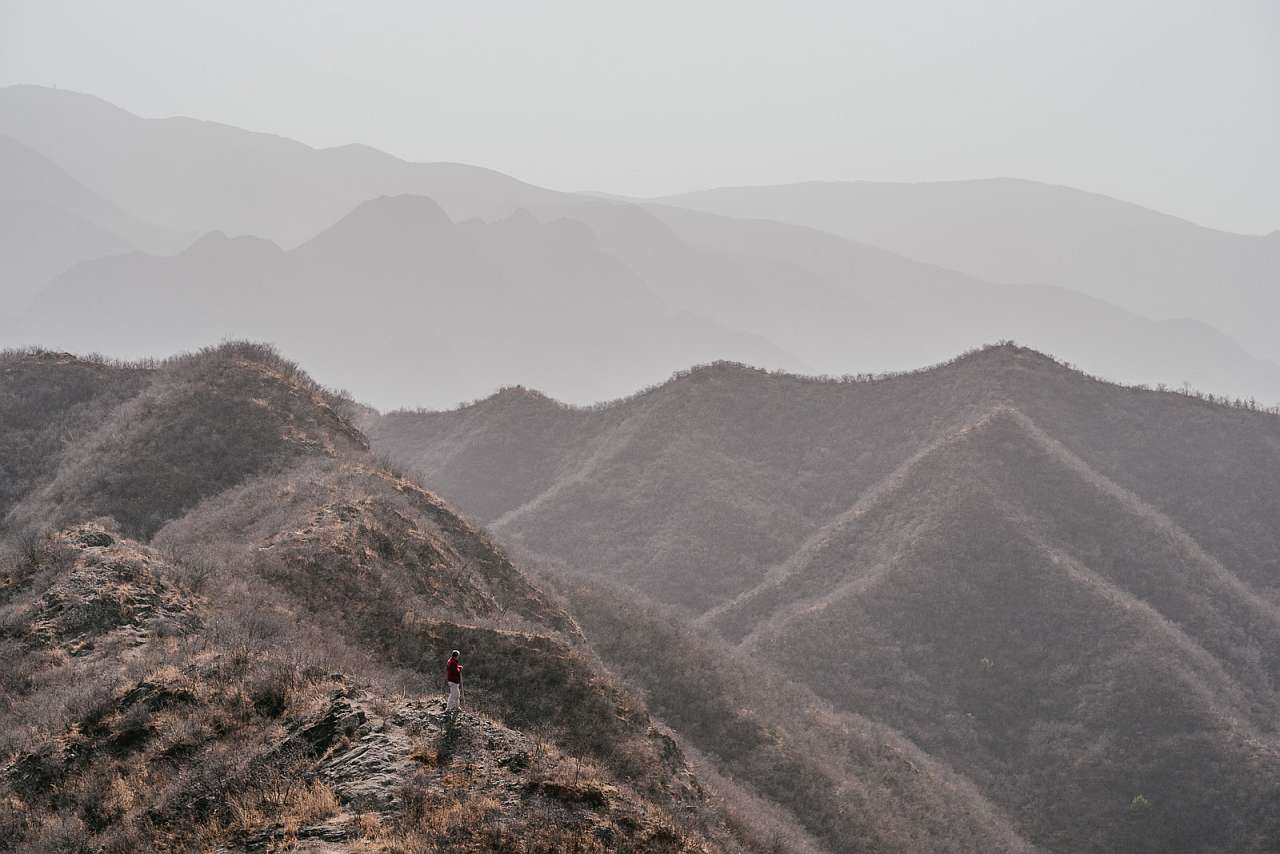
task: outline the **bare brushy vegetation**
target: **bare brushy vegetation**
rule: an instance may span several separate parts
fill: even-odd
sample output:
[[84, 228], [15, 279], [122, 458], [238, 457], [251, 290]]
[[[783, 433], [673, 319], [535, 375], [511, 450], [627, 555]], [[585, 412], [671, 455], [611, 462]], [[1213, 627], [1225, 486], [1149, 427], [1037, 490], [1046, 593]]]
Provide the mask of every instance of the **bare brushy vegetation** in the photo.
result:
[[[964, 780], [998, 809], [994, 823], [1072, 851], [1265, 850], [1278, 831], [1274, 811], [1276, 680], [1280, 673], [1280, 526], [1280, 419], [1251, 402], [1111, 385], [1036, 352], [1004, 343], [926, 370], [885, 377], [823, 380], [765, 372], [727, 363], [701, 367], [640, 395], [590, 410], [561, 407], [529, 391], [511, 390], [455, 412], [388, 414], [368, 427], [376, 449], [387, 451], [497, 531], [518, 553], [565, 574], [618, 581], [701, 623], [765, 667], [783, 670], [841, 716], [875, 719], [957, 774], [938, 776], [936, 790], [957, 795]], [[730, 719], [697, 691], [668, 707], [658, 698], [675, 688], [645, 670], [665, 647], [638, 626], [622, 626], [579, 612], [593, 646], [637, 684], [664, 717], [701, 709], [669, 723], [737, 783], [766, 786], [773, 777], [817, 779], [785, 769], [793, 756], [840, 756], [833, 747], [807, 754], [790, 737], [773, 773], [745, 774], [720, 760], [752, 754], [749, 725], [697, 735], [706, 722]], [[787, 789], [764, 797], [801, 801], [810, 831], [821, 835], [823, 794]], [[870, 758], [928, 782], [927, 766], [908, 750]], [[765, 723], [787, 692], [743, 694], [740, 704]], [[630, 613], [630, 593], [605, 597], [597, 611]], [[862, 759], [830, 777], [857, 790]], [[1129, 809], [1139, 793], [1150, 806]]]
[[621, 398], [579, 406], [552, 399], [536, 391], [519, 385], [501, 387], [492, 397], [462, 402], [451, 410], [434, 410], [422, 408], [404, 408], [388, 411], [386, 415], [429, 415], [444, 412], [457, 412], [481, 405], [495, 397], [513, 393], [524, 396], [531, 396], [566, 411], [602, 411], [643, 398], [671, 383], [679, 381], [702, 371], [724, 369], [775, 377], [782, 377], [799, 382], [821, 384], [865, 384], [926, 375], [955, 365], [986, 351], [1001, 348], [1024, 349], [1041, 356], [1092, 381], [1139, 391], [1153, 391], [1163, 394], [1177, 394], [1214, 405], [1272, 415], [1280, 415], [1280, 406], [1267, 406], [1252, 398], [1243, 398], [1205, 392], [1186, 384], [1175, 387], [1160, 384], [1154, 388], [1145, 384], [1128, 385], [1082, 371], [1072, 363], [1022, 347], [1012, 340], [1007, 339], [964, 351], [953, 357], [929, 365], [907, 370], [857, 373], [835, 376], [824, 374], [798, 374], [782, 370], [759, 368], [739, 362], [724, 360], [695, 365], [673, 373], [668, 380], [648, 386]]
[[127, 534], [146, 537], [200, 500], [267, 468], [278, 467], [295, 457], [363, 443], [363, 438], [345, 420], [352, 402], [322, 388], [267, 345], [231, 342], [153, 364], [119, 364], [39, 351], [4, 354], [0, 359], [12, 374], [0, 386], [0, 405], [6, 413], [5, 430], [0, 430], [1, 458], [18, 466], [12, 474], [0, 468], [0, 513], [9, 513], [8, 527], [56, 526], [97, 516], [111, 516]]
[[[7, 660], [0, 682], [0, 834], [19, 851], [209, 850], [221, 846], [281, 849], [337, 825], [353, 851], [702, 850], [705, 833], [727, 838], [673, 745], [653, 732], [643, 709], [579, 646], [579, 632], [562, 608], [530, 584], [492, 543], [435, 497], [378, 464], [351, 423], [351, 402], [318, 386], [267, 347], [233, 343], [178, 359], [130, 366], [44, 353], [12, 354], [2, 392], [24, 403], [28, 426], [15, 431], [0, 423], [0, 440], [41, 457], [24, 481], [2, 481], [17, 505], [0, 537], [0, 652]], [[497, 802], [480, 791], [485, 739], [465, 747], [425, 741], [413, 750], [419, 766], [443, 778], [404, 782], [404, 810], [359, 811], [322, 773], [299, 728], [322, 726], [334, 695], [360, 681], [370, 715], [394, 717], [412, 697], [439, 697], [443, 660], [452, 646], [468, 650], [467, 725], [480, 729], [500, 727], [476, 710], [539, 733], [520, 800]], [[80, 379], [57, 405], [31, 397], [31, 389], [64, 372]], [[603, 821], [616, 808], [616, 817], [639, 816], [634, 826]], [[45, 440], [63, 430], [66, 444]]]
[[[947, 772], [891, 730], [854, 715], [841, 714], [801, 685], [786, 680], [761, 662], [744, 661], [723, 641], [691, 630], [684, 616], [652, 603], [639, 603], [634, 591], [582, 579], [562, 579], [555, 583], [568, 597], [594, 648], [619, 675], [642, 692], [656, 715], [674, 728], [721, 778], [718, 790], [729, 814], [762, 844], [786, 849], [805, 847], [808, 836], [837, 851], [850, 839], [862, 840], [870, 850], [902, 850], [1015, 852], [1031, 850], [1009, 821], [962, 778]], [[766, 819], [755, 803], [762, 798], [790, 813]], [[787, 817], [804, 830], [788, 826]]]
[[[346, 824], [354, 851], [497, 851], [614, 850], [591, 826], [566, 825], [548, 805], [567, 804], [575, 810], [601, 810], [615, 785], [601, 764], [562, 752], [566, 745], [606, 757], [651, 795], [666, 800], [672, 774], [649, 749], [642, 720], [601, 731], [519, 704], [518, 692], [557, 687], [566, 701], [585, 707], [584, 715], [618, 715], [619, 694], [595, 683], [602, 675], [588, 668], [575, 676], [571, 652], [533, 637], [433, 624], [409, 626], [403, 668], [395, 666], [398, 649], [373, 640], [382, 625], [374, 624], [367, 639], [354, 631], [360, 621], [325, 623], [289, 618], [285, 597], [248, 566], [221, 572], [207, 580], [201, 627], [180, 637], [151, 637], [128, 661], [116, 656], [83, 661], [27, 642], [4, 641], [14, 666], [7, 670], [1, 730], [10, 735], [0, 756], [0, 827], [19, 851], [204, 850], [263, 838], [280, 847], [349, 809], [317, 772], [314, 758], [285, 738], [298, 721], [315, 720], [344, 681], [332, 674], [354, 671], [384, 701], [373, 708], [383, 715], [424, 687], [422, 649], [463, 638], [469, 649], [490, 649], [475, 661], [496, 667], [516, 648], [538, 653], [506, 682], [488, 686], [485, 705], [512, 718], [538, 720], [539, 737], [525, 776], [538, 808], [525, 804], [514, 818], [507, 804], [500, 822], [496, 802], [476, 792], [471, 753], [424, 741], [420, 763], [446, 775], [446, 787], [406, 780], [402, 814], [357, 816]], [[636, 850], [687, 850], [698, 829], [672, 823], [655, 813], [628, 845]], [[37, 590], [25, 589], [9, 603], [18, 609], [40, 598]], [[180, 584], [185, 572], [165, 563], [166, 584]]]

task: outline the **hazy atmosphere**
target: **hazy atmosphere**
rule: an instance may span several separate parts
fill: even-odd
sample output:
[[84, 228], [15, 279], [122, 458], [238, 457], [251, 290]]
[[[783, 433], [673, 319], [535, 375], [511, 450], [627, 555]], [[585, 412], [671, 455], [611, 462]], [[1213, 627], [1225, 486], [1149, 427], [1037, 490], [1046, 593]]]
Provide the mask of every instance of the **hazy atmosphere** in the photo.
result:
[[131, 854], [139, 851], [343, 854], [1275, 854], [1280, 845], [1280, 6], [1267, 2], [886, 3], [0, 2], [0, 845], [23, 854]]
[[1113, 195], [1215, 228], [1261, 235], [1280, 225], [1280, 8], [1267, 0], [1086, 0], [1082, 2], [972, 2], [653, 3], [629, 8], [591, 2], [226, 2], [215, 4], [138, 0], [122, 3], [7, 0], [0, 9], [0, 83], [32, 83], [90, 92], [143, 117], [185, 115], [286, 136], [320, 147], [362, 142], [410, 160], [463, 162], [487, 166], [557, 190], [651, 196], [716, 186], [822, 180], [926, 181], [1012, 176]]

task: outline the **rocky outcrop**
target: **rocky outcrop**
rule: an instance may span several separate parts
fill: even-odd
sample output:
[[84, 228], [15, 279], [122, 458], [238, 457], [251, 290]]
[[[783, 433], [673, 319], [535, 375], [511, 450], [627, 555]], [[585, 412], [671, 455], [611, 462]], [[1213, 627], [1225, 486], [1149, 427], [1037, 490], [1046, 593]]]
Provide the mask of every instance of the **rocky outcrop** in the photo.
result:
[[[295, 723], [281, 749], [302, 751], [315, 759], [317, 777], [332, 787], [342, 808], [338, 813], [311, 827], [298, 828], [294, 833], [297, 840], [321, 840], [331, 844], [358, 839], [375, 818], [379, 825], [413, 822], [430, 825], [432, 813], [455, 811], [462, 802], [483, 805], [484, 824], [454, 828], [452, 841], [460, 851], [487, 846], [493, 837], [555, 830], [592, 844], [635, 850], [706, 851], [706, 843], [686, 834], [629, 789], [586, 762], [564, 756], [550, 743], [472, 712], [446, 713], [442, 701], [407, 700], [392, 704], [353, 686], [336, 689], [329, 704], [316, 719]], [[268, 831], [252, 840], [266, 849], [273, 843]]]
[[[90, 826], [123, 819], [111, 794], [168, 780], [144, 800], [139, 792], [122, 799], [153, 828], [152, 840], [171, 850], [211, 850], [227, 852], [561, 851], [708, 852], [721, 849], [681, 817], [589, 761], [564, 755], [545, 737], [513, 729], [472, 710], [447, 714], [442, 700], [395, 698], [336, 674], [317, 678], [318, 702], [279, 725], [252, 713], [235, 728], [217, 724], [236, 708], [236, 695], [213, 682], [220, 668], [215, 666], [148, 679], [105, 699], [94, 711], [73, 722], [66, 733], [0, 767], [0, 779], [18, 803], [79, 805], [79, 813]], [[225, 752], [251, 735], [259, 748], [230, 762]], [[220, 774], [201, 766], [222, 762]]]
[[200, 625], [200, 599], [165, 580], [159, 570], [165, 561], [151, 549], [129, 540], [118, 539], [99, 525], [86, 524], [61, 531], [50, 539], [49, 548], [61, 551], [62, 559], [69, 564], [44, 591], [10, 617], [7, 631], [31, 643], [75, 657], [91, 655], [100, 648], [126, 649], [143, 645], [150, 637], [186, 634]]

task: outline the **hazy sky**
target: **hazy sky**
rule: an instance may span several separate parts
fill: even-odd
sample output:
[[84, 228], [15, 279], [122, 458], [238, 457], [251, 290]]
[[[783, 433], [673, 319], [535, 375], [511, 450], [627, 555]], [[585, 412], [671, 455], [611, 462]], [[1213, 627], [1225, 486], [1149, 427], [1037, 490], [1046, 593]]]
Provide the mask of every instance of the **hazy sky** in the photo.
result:
[[277, 133], [319, 146], [361, 141], [410, 159], [458, 161], [485, 165], [550, 188], [652, 195], [719, 185], [822, 179], [930, 180], [1010, 175], [1067, 184], [1127, 199], [1217, 227], [1257, 233], [1280, 228], [1280, 7], [1278, 0], [1026, 0], [1003, 2], [654, 2], [641, 3], [438, 0], [383, 2], [120, 0], [0, 0], [0, 83], [37, 83], [90, 92], [143, 116], [186, 115]]

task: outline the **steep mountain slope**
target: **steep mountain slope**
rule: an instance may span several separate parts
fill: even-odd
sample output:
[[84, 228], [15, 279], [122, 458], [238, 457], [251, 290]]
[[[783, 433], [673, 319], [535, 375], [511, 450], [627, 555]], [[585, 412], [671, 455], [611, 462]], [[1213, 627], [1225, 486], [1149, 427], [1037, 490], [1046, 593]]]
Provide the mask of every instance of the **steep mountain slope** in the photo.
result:
[[181, 234], [169, 231], [144, 221], [118, 206], [110, 197], [91, 190], [41, 152], [9, 136], [0, 134], [0, 201], [39, 203], [91, 224], [115, 236], [126, 244], [153, 251], [171, 251], [181, 247], [188, 240]]
[[133, 251], [133, 244], [121, 234], [133, 225], [129, 218], [104, 199], [93, 194], [44, 157], [8, 137], [0, 136], [0, 281], [0, 315], [12, 315], [50, 279], [80, 261]]
[[1280, 651], [1280, 417], [1177, 394], [1122, 388], [1079, 374], [1033, 351], [1001, 345], [930, 370], [874, 380], [821, 382], [722, 364], [701, 368], [627, 400], [592, 410], [572, 409], [518, 388], [450, 413], [387, 413], [366, 425], [375, 446], [422, 473], [465, 510], [488, 522], [505, 543], [552, 569], [613, 578], [683, 611], [737, 646], [737, 654], [784, 670], [843, 713], [859, 713], [893, 729], [968, 779], [1034, 844], [1061, 851], [1266, 850], [1280, 834], [1274, 810]]
[[291, 248], [316, 234], [364, 201], [381, 195], [418, 194], [434, 197], [456, 220], [509, 215], [512, 211], [561, 194], [528, 185], [491, 170], [451, 163], [412, 164], [363, 145], [316, 149], [285, 138], [187, 118], [143, 119], [93, 96], [42, 87], [21, 85], [0, 87], [0, 132], [48, 156], [91, 188], [143, 218], [196, 234], [218, 229], [233, 235], [257, 235]]
[[[526, 213], [488, 224], [476, 220], [454, 224], [431, 199], [397, 195], [366, 202], [308, 242], [288, 253], [261, 239], [206, 235], [177, 257], [156, 257], [137, 254], [85, 264], [54, 281], [34, 304], [23, 322], [24, 343], [86, 348], [123, 356], [175, 352], [195, 342], [214, 343], [228, 336], [270, 337], [298, 354], [330, 385], [357, 388], [376, 403], [428, 400], [448, 406], [514, 381], [541, 384], [568, 398], [584, 402], [616, 396], [637, 385], [659, 381], [684, 364], [729, 353], [752, 362], [774, 365], [796, 364], [766, 342], [667, 307], [636, 275], [601, 250], [588, 228], [566, 219], [541, 225]], [[334, 347], [335, 338], [349, 339], [354, 347]]]
[[53, 474], [65, 443], [76, 440], [102, 422], [113, 409], [139, 392], [149, 378], [144, 366], [109, 365], [99, 360], [85, 360], [69, 355], [36, 350], [0, 354], [0, 409], [4, 414], [0, 428], [0, 519], [12, 509], [13, 505]]
[[[234, 344], [154, 366], [117, 366], [39, 352], [5, 354], [1, 378], [7, 399], [26, 403], [22, 420], [0, 422], [6, 446], [37, 459], [15, 483], [0, 547], [0, 645], [8, 662], [0, 695], [0, 827], [17, 850], [278, 849], [317, 844], [332, 850], [596, 850], [608, 846], [648, 851], [734, 850], [734, 844], [674, 742], [656, 730], [642, 706], [597, 667], [574, 621], [521, 573], [492, 542], [424, 489], [376, 464], [349, 418], [349, 406], [264, 347]], [[446, 717], [436, 689], [440, 661], [456, 645], [468, 655], [467, 713]]]
[[[503, 219], [524, 208], [546, 224], [565, 218], [588, 225], [604, 254], [619, 262], [678, 313], [689, 312], [775, 344], [784, 352], [719, 342], [703, 356], [681, 351], [671, 362], [659, 359], [647, 374], [631, 373], [575, 393], [523, 372], [485, 376], [457, 396], [397, 397], [395, 401], [442, 406], [489, 393], [497, 383], [525, 382], [578, 402], [614, 397], [695, 361], [732, 358], [766, 366], [842, 375], [851, 369], [898, 370], [938, 360], [980, 341], [1016, 339], [1053, 352], [1092, 372], [1124, 382], [1179, 385], [1280, 402], [1280, 368], [1268, 341], [1246, 348], [1208, 323], [1219, 316], [1190, 304], [1168, 313], [1152, 300], [1128, 301], [1120, 288], [1090, 289], [1104, 278], [1090, 275], [1068, 282], [1056, 276], [997, 278], [998, 286], [957, 262], [966, 275], [802, 228], [537, 188], [492, 171], [454, 164], [410, 163], [360, 145], [318, 151], [295, 141], [190, 119], [141, 119], [89, 95], [18, 85], [0, 89], [0, 130], [38, 150], [89, 185], [141, 215], [186, 231], [255, 235], [291, 249], [374, 197], [409, 193], [431, 197], [454, 221]], [[237, 311], [229, 335], [277, 339], [327, 380], [378, 396], [378, 372], [331, 373], [323, 357], [285, 338], [279, 323], [262, 329], [253, 315]], [[208, 269], [192, 261], [179, 267], [192, 289], [237, 294], [241, 275], [255, 288], [258, 276], [206, 257]], [[133, 272], [96, 265], [80, 277], [81, 289], [110, 294], [132, 291]], [[993, 234], [981, 247], [994, 258], [1017, 253], [1017, 228], [1035, 217], [1016, 215], [1007, 235]], [[1143, 266], [1180, 265], [1182, 240], [1149, 246]], [[1195, 278], [1188, 286], [1200, 302], [1220, 303], [1223, 276]], [[1237, 302], [1252, 323], [1266, 325], [1268, 296], [1242, 292]], [[1224, 243], [1223, 261], [1252, 269], [1253, 249]], [[480, 366], [495, 349], [492, 341], [457, 351]], [[178, 350], [200, 339], [156, 340], [147, 353]], [[82, 341], [62, 339], [70, 350], [99, 347], [105, 331]], [[582, 269], [556, 278], [612, 278], [614, 273]], [[53, 342], [22, 337], [22, 327], [3, 334], [10, 344]], [[667, 320], [681, 336], [694, 333], [688, 322]], [[358, 337], [362, 352], [377, 348], [380, 338]], [[1072, 247], [1071, 257], [1090, 258], [1093, 247]], [[552, 229], [542, 254], [559, 252]], [[328, 328], [340, 314], [330, 313], [316, 322]], [[570, 295], [582, 293], [581, 282], [565, 286]], [[1137, 279], [1141, 270], [1106, 278]], [[1106, 231], [1104, 245], [1126, 230]], [[169, 288], [150, 296], [167, 303]], [[114, 340], [109, 352], [128, 355]], [[1068, 284], [1090, 296], [1050, 285]], [[557, 314], [575, 304], [566, 297]], [[637, 346], [624, 336], [619, 347]]]
[[0, 200], [0, 282], [4, 286], [5, 313], [10, 314], [21, 307], [51, 279], [81, 261], [132, 251], [132, 246], [117, 236], [85, 220], [40, 202]]
[[[649, 703], [693, 748], [715, 758], [718, 770], [750, 785], [762, 797], [745, 802], [745, 808], [761, 811], [760, 803], [779, 805], [790, 811], [804, 830], [835, 850], [872, 850], [1021, 852], [1039, 850], [1020, 834], [1008, 816], [959, 773], [894, 730], [859, 713], [834, 708], [757, 655], [745, 656], [703, 631], [695, 630], [681, 614], [646, 601], [633, 589], [565, 576], [556, 579], [597, 651], [620, 674], [643, 689]], [[801, 847], [804, 837], [785, 825], [777, 832], [788, 850]], [[886, 800], [878, 789], [891, 785], [895, 797]], [[745, 799], [731, 795], [727, 801], [736, 805]]]
[[[1275, 607], [1129, 502], [1075, 470], [1033, 424], [1012, 411], [1000, 411], [917, 462], [902, 484], [835, 529], [784, 574], [717, 615], [715, 622], [758, 654], [776, 660], [842, 708], [857, 709], [906, 732], [927, 751], [972, 772], [1001, 804], [1023, 803], [1020, 817], [1038, 842], [1075, 850], [1265, 850], [1280, 829], [1263, 811], [1276, 761], [1274, 684], [1280, 647], [1280, 615]], [[1128, 810], [1138, 794], [1156, 805], [1134, 820]], [[1045, 808], [1075, 786], [1070, 805]], [[1094, 831], [1060, 830], [1071, 821]]]
[[1072, 288], [1154, 318], [1192, 317], [1212, 324], [1267, 359], [1280, 360], [1275, 334], [1264, 319], [1279, 310], [1275, 286], [1280, 280], [1280, 234], [1253, 236], [1221, 232], [1100, 195], [1028, 181], [995, 178], [991, 180], [904, 184], [861, 182], [822, 182], [766, 187], [721, 188], [664, 199], [667, 203], [734, 217], [759, 218], [805, 225], [892, 250], [911, 258], [965, 272], [987, 281], [1014, 284], [1053, 284]]

